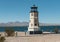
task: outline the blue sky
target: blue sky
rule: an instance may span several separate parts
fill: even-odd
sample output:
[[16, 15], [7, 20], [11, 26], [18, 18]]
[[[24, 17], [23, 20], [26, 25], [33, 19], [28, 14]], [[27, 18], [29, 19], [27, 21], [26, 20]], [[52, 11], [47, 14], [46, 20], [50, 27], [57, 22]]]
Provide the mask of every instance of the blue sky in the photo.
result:
[[42, 23], [60, 23], [60, 0], [0, 0], [0, 23], [14, 22], [16, 21], [23, 22], [29, 22], [29, 16], [30, 8], [33, 4], [37, 4], [35, 5], [38, 6], [39, 16], [39, 22]]

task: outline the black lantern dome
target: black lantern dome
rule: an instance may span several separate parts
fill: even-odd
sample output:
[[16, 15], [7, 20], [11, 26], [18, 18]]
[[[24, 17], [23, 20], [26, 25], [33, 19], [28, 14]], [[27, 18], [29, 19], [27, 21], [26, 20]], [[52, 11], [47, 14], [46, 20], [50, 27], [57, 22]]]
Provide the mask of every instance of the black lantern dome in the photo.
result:
[[37, 8], [34, 4], [31, 8], [31, 12], [38, 12], [37, 10], [38, 6]]

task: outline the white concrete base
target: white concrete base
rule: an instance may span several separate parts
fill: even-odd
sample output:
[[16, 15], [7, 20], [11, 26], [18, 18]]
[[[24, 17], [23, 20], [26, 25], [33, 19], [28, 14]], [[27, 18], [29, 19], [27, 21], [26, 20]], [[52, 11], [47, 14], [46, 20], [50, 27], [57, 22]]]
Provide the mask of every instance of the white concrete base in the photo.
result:
[[32, 28], [28, 27], [28, 31], [39, 31], [39, 27], [34, 27]]

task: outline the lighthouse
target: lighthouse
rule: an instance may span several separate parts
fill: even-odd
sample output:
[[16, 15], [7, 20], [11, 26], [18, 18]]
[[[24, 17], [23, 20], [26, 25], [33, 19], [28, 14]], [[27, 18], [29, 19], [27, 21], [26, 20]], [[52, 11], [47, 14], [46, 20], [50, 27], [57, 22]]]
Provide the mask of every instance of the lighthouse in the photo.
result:
[[39, 34], [42, 33], [38, 30], [40, 30], [39, 25], [38, 14], [38, 9], [37, 11], [38, 7], [34, 5], [31, 7], [30, 13], [30, 17], [28, 30], [30, 34]]

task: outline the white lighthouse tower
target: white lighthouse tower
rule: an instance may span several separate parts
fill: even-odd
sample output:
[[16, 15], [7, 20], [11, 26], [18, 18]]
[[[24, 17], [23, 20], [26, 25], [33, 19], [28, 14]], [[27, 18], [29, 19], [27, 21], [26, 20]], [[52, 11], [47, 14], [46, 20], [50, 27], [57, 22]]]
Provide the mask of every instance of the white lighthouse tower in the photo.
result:
[[36, 34], [40, 33], [39, 30], [39, 25], [38, 14], [38, 9], [37, 11], [38, 6], [37, 8], [34, 4], [31, 8], [30, 14], [30, 18], [28, 30], [30, 33], [31, 34]]

